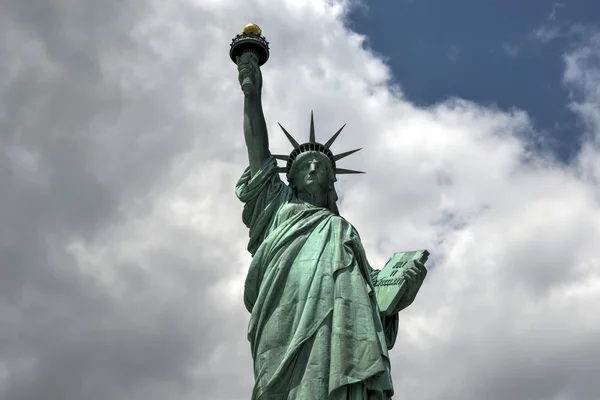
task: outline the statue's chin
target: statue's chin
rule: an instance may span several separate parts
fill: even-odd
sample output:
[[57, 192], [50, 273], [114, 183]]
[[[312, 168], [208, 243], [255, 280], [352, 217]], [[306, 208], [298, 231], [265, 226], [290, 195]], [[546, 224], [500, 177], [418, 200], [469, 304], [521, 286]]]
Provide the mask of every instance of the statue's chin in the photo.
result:
[[326, 194], [318, 184], [319, 183], [315, 181], [313, 182], [307, 182], [307, 184], [303, 191], [307, 194], [314, 195], [322, 195]]

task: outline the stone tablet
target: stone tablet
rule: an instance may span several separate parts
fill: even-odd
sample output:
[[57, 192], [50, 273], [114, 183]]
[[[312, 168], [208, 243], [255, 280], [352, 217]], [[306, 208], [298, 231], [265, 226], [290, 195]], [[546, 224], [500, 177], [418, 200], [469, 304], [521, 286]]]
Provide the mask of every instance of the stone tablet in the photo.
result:
[[430, 253], [426, 250], [419, 250], [417, 251], [403, 252], [395, 253], [377, 275], [374, 284], [377, 301], [382, 315], [390, 316], [398, 312], [397, 305], [404, 294], [407, 286], [403, 274], [405, 268], [417, 261], [419, 261], [424, 264]]

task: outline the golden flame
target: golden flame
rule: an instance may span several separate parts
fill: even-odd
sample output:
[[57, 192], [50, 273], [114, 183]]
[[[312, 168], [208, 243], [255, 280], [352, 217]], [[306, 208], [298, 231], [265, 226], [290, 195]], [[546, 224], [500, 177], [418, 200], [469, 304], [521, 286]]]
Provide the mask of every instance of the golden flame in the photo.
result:
[[243, 34], [252, 34], [261, 35], [262, 31], [257, 24], [249, 24], [245, 26], [242, 31]]

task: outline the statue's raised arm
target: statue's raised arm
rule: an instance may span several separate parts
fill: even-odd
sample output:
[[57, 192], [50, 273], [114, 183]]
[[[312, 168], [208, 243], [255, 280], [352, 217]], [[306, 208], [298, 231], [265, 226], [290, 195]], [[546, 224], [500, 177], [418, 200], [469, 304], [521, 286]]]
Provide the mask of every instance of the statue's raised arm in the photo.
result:
[[262, 106], [261, 92], [262, 90], [262, 76], [259, 64], [259, 57], [253, 52], [248, 51], [236, 57], [238, 68], [238, 79], [245, 97], [244, 102], [244, 117], [243, 124], [244, 134], [248, 152], [250, 170], [253, 177], [270, 157], [268, 134]]

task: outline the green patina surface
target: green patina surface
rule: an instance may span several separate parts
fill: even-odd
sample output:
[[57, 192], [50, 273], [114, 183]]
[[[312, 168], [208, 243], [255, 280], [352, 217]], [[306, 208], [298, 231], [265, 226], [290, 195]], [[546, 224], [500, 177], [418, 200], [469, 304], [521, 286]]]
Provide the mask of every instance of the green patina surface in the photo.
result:
[[[394, 346], [398, 327], [398, 312], [413, 302], [425, 276], [423, 252], [411, 252], [410, 262], [402, 266], [402, 279], [387, 282], [394, 267], [385, 268], [381, 275], [369, 265], [359, 234], [351, 224], [338, 214], [334, 184], [336, 171], [357, 172], [335, 168], [334, 156], [322, 145], [301, 149], [288, 158], [291, 168], [281, 169], [269, 149], [267, 131], [261, 104], [262, 77], [256, 54], [246, 53], [236, 58], [240, 84], [244, 93], [244, 131], [250, 164], [236, 184], [236, 195], [244, 204], [242, 220], [249, 230], [248, 250], [253, 257], [245, 283], [244, 300], [246, 307], [251, 314], [248, 333], [254, 365], [255, 382], [252, 400], [304, 399], [389, 399], [393, 394], [393, 389], [388, 351]], [[386, 299], [385, 313], [380, 312], [376, 292], [386, 285]], [[311, 118], [310, 142], [315, 142], [314, 123]], [[281, 171], [287, 171], [288, 185], [278, 177]], [[302, 147], [285, 131], [296, 149]]]

